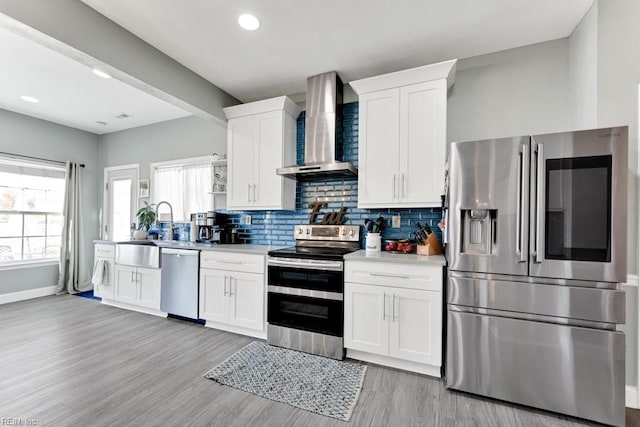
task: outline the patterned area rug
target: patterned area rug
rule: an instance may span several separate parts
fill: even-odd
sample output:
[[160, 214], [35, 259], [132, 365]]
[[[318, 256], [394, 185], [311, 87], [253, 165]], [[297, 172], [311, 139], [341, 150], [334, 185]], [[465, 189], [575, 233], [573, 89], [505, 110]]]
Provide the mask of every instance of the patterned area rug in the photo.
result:
[[259, 342], [253, 342], [237, 352], [205, 375], [205, 377], [226, 385], [276, 401], [282, 402], [305, 410], [345, 421], [349, 421], [361, 390], [366, 370], [366, 366], [355, 363], [336, 360], [272, 346]]

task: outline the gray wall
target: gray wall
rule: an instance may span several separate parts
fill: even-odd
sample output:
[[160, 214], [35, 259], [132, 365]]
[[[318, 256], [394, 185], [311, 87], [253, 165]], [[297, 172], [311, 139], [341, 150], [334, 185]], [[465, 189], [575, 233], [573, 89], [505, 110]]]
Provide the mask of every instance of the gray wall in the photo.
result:
[[[607, 126], [624, 124], [629, 125], [629, 164], [628, 273], [638, 274], [638, 115], [638, 92], [640, 81], [640, 56], [637, 52], [640, 39], [640, 27], [637, 23], [640, 12], [640, 3], [636, 0], [619, 0], [615, 1], [598, 1], [598, 126]], [[627, 356], [627, 384], [638, 385], [638, 289], [627, 290], [627, 323], [626, 327], [628, 349]]]
[[553, 41], [466, 59], [459, 61], [454, 85], [450, 91], [448, 100], [447, 141], [458, 141], [549, 132], [566, 130], [568, 122], [568, 39]]
[[596, 2], [587, 13], [569, 38], [569, 129], [588, 129], [597, 127], [598, 109], [597, 88], [598, 72], [598, 6]]
[[149, 179], [150, 169], [150, 163], [171, 160], [208, 155], [215, 153], [226, 153], [226, 126], [193, 116], [103, 135], [99, 137], [98, 151], [99, 165], [101, 171], [105, 167], [136, 163], [140, 166], [140, 179]]
[[[0, 151], [61, 161], [71, 160], [86, 164], [83, 171], [84, 219], [84, 231], [86, 238], [88, 259], [92, 261], [93, 249], [91, 241], [96, 238], [98, 230], [98, 177], [102, 175], [102, 170], [98, 168], [98, 137], [94, 134], [0, 109]], [[0, 270], [0, 294], [20, 291], [54, 285], [57, 283], [58, 270], [56, 266], [45, 266], [41, 267], [28, 267], [9, 270]]]

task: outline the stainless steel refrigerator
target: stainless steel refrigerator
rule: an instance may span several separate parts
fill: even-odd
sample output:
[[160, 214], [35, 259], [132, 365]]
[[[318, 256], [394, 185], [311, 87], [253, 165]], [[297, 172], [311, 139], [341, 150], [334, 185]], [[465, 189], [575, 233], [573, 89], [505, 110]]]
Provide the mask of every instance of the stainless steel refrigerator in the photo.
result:
[[625, 387], [624, 363], [625, 337], [615, 327], [625, 322], [625, 296], [619, 282], [626, 282], [627, 206], [627, 126], [584, 131], [454, 143], [450, 147], [447, 238], [448, 247], [446, 387], [615, 425], [624, 425]]

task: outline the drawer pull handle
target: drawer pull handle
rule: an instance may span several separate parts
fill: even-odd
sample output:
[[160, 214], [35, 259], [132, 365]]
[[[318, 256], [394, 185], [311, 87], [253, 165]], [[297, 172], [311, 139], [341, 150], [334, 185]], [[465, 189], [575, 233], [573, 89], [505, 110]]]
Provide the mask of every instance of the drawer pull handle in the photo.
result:
[[367, 273], [371, 276], [378, 277], [393, 278], [402, 279], [406, 279], [406, 280], [410, 279], [410, 276], [402, 276], [389, 274], [373, 273]]
[[217, 262], [225, 264], [241, 264], [244, 262], [236, 261], [219, 260], [217, 260]]

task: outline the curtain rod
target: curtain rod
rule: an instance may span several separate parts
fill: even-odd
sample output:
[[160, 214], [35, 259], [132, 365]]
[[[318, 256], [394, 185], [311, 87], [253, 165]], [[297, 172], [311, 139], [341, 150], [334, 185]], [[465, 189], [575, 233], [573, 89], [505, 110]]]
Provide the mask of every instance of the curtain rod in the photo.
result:
[[[41, 160], [49, 162], [57, 163], [59, 164], [66, 165], [66, 162], [62, 161], [55, 160], [37, 157], [23, 155], [12, 153], [4, 152], [0, 152], [0, 154], [1, 154], [18, 157], [19, 158], [31, 159], [36, 160]], [[85, 164], [80, 164], [80, 167], [85, 168]]]

